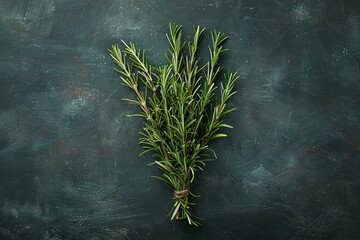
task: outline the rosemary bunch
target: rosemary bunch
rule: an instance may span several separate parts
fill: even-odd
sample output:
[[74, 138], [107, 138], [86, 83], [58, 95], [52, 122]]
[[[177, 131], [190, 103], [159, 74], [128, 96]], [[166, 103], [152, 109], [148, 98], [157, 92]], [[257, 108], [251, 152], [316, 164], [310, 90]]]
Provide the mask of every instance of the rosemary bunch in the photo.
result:
[[[222, 116], [236, 109], [227, 107], [227, 103], [235, 93], [233, 89], [239, 74], [228, 72], [224, 75], [224, 80], [217, 85], [216, 80], [220, 74], [222, 68], [218, 65], [219, 55], [226, 50], [222, 46], [227, 36], [215, 30], [211, 32], [212, 44], [209, 48], [210, 60], [201, 67], [196, 53], [205, 28], [194, 27], [194, 35], [192, 39], [187, 41], [182, 41], [182, 26], [170, 22], [170, 34], [166, 34], [170, 47], [169, 51], [166, 55], [167, 64], [160, 66], [152, 66], [148, 64], [144, 51], [139, 49], [132, 43], [127, 43], [123, 41], [124, 49], [120, 50], [118, 45], [114, 45], [109, 49], [111, 57], [118, 66], [115, 70], [120, 73], [121, 82], [126, 86], [132, 89], [135, 93], [136, 97], [132, 99], [124, 98], [127, 102], [140, 106], [141, 112], [132, 116], [139, 116], [145, 119], [144, 126], [140, 143], [144, 149], [143, 154], [149, 152], [154, 153], [155, 160], [150, 164], [156, 165], [162, 172], [161, 176], [155, 176], [171, 187], [174, 192], [174, 204], [170, 213], [171, 219], [187, 219], [190, 225], [199, 225], [198, 218], [191, 212], [190, 207], [196, 204], [189, 200], [189, 195], [195, 196], [190, 189], [198, 171], [202, 171], [208, 156], [209, 151], [215, 155], [214, 151], [209, 148], [208, 142], [213, 139], [228, 136], [217, 131], [221, 128], [233, 128], [231, 126], [222, 122]], [[217, 98], [216, 93], [217, 88], [221, 88]]]

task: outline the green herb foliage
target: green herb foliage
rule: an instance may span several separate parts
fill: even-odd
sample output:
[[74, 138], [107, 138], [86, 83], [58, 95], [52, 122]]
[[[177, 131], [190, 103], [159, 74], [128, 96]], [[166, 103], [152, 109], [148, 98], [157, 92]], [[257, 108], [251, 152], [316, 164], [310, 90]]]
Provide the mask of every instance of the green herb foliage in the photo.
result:
[[190, 225], [199, 225], [199, 220], [189, 208], [196, 203], [188, 201], [190, 196], [195, 196], [190, 190], [199, 170], [203, 170], [210, 153], [216, 154], [208, 145], [209, 141], [213, 139], [228, 136], [218, 130], [222, 128], [233, 128], [221, 120], [225, 114], [232, 112], [235, 108], [227, 108], [227, 103], [235, 93], [233, 89], [235, 83], [238, 78], [238, 74], [229, 72], [225, 73], [223, 80], [216, 83], [222, 69], [218, 64], [219, 57], [225, 50], [222, 45], [227, 38], [224, 34], [217, 31], [211, 31], [212, 45], [208, 47], [210, 58], [206, 64], [200, 66], [199, 59], [197, 55], [199, 44], [205, 29], [198, 26], [194, 28], [194, 37], [186, 41], [182, 41], [182, 26], [170, 22], [170, 34], [166, 34], [170, 47], [169, 51], [166, 55], [167, 64], [160, 66], [152, 66], [148, 64], [144, 51], [139, 49], [132, 43], [124, 43], [124, 49], [120, 50], [118, 45], [114, 45], [109, 49], [111, 57], [118, 66], [115, 70], [120, 73], [121, 82], [126, 86], [132, 89], [137, 97], [132, 99], [124, 98], [127, 102], [140, 106], [141, 112], [132, 116], [139, 116], [145, 119], [144, 126], [140, 143], [144, 148], [143, 154], [149, 152], [154, 153], [155, 161], [151, 164], [156, 165], [162, 172], [161, 176], [155, 176], [172, 188], [174, 192], [174, 204], [170, 213], [171, 219], [186, 219]]

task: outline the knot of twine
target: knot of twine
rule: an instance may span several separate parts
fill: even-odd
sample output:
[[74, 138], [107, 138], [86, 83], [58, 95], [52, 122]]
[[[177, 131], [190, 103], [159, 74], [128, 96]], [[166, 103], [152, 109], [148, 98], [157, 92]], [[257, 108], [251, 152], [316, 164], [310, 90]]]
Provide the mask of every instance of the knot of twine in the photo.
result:
[[174, 197], [177, 198], [184, 198], [188, 197], [190, 190], [191, 189], [183, 189], [185, 190], [178, 191], [174, 191]]

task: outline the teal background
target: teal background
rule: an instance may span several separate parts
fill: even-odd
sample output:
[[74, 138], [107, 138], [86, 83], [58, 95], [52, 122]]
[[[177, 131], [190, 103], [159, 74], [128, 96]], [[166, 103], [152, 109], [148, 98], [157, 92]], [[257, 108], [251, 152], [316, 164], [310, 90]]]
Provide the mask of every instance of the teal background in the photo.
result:
[[[0, 239], [45, 239], [49, 240], [80, 239], [210, 239], [325, 239], [360, 239], [360, 162], [360, 2], [355, 0], [342, 1], [306, 0], [181, 1], [147, 0], [0, 0]], [[167, 216], [172, 204], [172, 193], [165, 185], [149, 177], [158, 173], [156, 168], [147, 166], [152, 156], [137, 156], [141, 151], [138, 140], [142, 125], [141, 120], [124, 116], [138, 110], [119, 99], [132, 96], [132, 92], [122, 86], [107, 51], [112, 43], [120, 43], [120, 39], [134, 42], [147, 51], [151, 63], [165, 63], [164, 54], [168, 48], [165, 36], [170, 21], [183, 25], [185, 35], [191, 35], [193, 25], [219, 30], [230, 36], [225, 46], [230, 49], [223, 57], [222, 64], [232, 71], [238, 71], [241, 77], [236, 86], [237, 94], [230, 104], [238, 109], [226, 121], [235, 127], [233, 131], [227, 131], [229, 138], [212, 142], [219, 158], [207, 166], [192, 189], [202, 197], [197, 200], [196, 214], [207, 219], [200, 228], [188, 227], [186, 222], [170, 221]], [[202, 59], [207, 58], [206, 47], [202, 51]], [[205, 35], [204, 44], [209, 43], [209, 35]]]

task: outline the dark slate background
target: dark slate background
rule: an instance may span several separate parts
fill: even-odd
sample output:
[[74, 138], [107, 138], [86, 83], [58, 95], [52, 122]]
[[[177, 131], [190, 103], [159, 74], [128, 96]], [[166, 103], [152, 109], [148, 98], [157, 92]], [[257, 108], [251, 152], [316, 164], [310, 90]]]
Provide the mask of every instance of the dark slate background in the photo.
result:
[[[71, 239], [210, 239], [360, 239], [360, 126], [360, 1], [290, 0], [199, 1], [133, 0], [0, 0], [0, 239], [46, 239], [50, 240]], [[200, 228], [189, 227], [185, 222], [171, 221], [166, 216], [172, 204], [172, 194], [165, 185], [149, 177], [158, 173], [156, 168], [147, 166], [151, 159], [137, 156], [141, 150], [137, 143], [142, 124], [140, 119], [126, 118], [126, 114], [138, 112], [135, 108], [121, 101], [121, 97], [130, 97], [132, 93], [121, 85], [107, 51], [111, 44], [120, 42], [120, 38], [137, 43], [139, 47], [146, 49], [152, 62], [163, 63], [167, 46], [165, 36], [170, 21], [183, 25], [186, 34], [191, 34], [193, 24], [220, 30], [231, 36], [225, 46], [231, 50], [224, 55], [223, 63], [227, 68], [240, 73], [241, 79], [236, 86], [238, 93], [231, 103], [239, 109], [227, 119], [235, 126], [234, 131], [228, 131], [230, 137], [213, 143], [219, 159], [209, 164], [192, 190], [200, 195], [195, 213], [207, 219]]]

